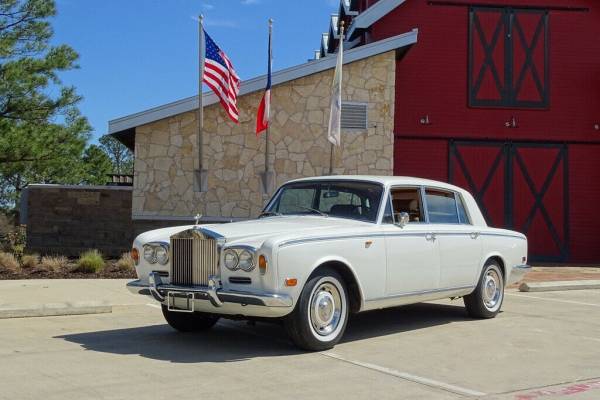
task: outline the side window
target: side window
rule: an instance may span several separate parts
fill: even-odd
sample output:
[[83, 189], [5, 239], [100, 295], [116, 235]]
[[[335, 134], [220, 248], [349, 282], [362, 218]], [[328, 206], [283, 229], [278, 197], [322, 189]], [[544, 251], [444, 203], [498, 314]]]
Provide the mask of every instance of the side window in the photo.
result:
[[419, 188], [393, 188], [391, 191], [392, 207], [394, 219], [397, 221], [400, 219], [399, 214], [405, 212], [409, 214], [409, 222], [424, 222], [425, 220], [423, 216], [423, 208], [421, 202], [420, 192]]
[[465, 208], [464, 203], [462, 199], [462, 195], [456, 194], [457, 204], [459, 219], [461, 224], [471, 224], [470, 220]]
[[386, 199], [386, 204], [382, 220], [382, 224], [393, 224], [394, 222], [390, 198], [388, 197], [387, 201]]
[[456, 201], [454, 197], [454, 193], [433, 189], [426, 189], [426, 197], [427, 209], [430, 223], [442, 223], [459, 224], [459, 218]]

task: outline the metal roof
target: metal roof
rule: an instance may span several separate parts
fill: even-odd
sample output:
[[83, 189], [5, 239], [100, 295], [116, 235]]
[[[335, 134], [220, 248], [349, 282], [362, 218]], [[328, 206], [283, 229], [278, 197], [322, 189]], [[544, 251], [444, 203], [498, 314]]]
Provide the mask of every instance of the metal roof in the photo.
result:
[[[197, 109], [199, 105], [198, 96], [193, 96], [112, 120], [108, 122], [108, 133], [116, 136], [131, 135], [135, 127]], [[399, 35], [352, 49], [345, 52], [344, 64], [350, 63], [379, 54], [409, 46], [417, 42], [418, 28]], [[336, 61], [336, 57], [325, 57], [279, 71], [272, 74], [272, 84], [276, 85], [334, 68]], [[240, 96], [260, 90], [263, 90], [266, 84], [266, 74], [242, 82], [240, 89]], [[203, 106], [208, 106], [218, 102], [218, 97], [210, 91], [203, 93]]]
[[380, 0], [365, 10], [365, 11], [354, 17], [352, 22], [348, 30], [347, 38], [352, 39], [357, 30], [360, 30], [368, 28], [380, 19], [405, 2], [405, 0]]

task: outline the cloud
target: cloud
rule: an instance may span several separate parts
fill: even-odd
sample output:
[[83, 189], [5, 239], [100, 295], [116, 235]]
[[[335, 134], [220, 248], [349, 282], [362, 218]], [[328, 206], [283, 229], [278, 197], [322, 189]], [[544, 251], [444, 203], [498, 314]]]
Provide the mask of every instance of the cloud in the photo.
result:
[[260, 0], [241, 0], [241, 4], [244, 5], [256, 5], [260, 3]]

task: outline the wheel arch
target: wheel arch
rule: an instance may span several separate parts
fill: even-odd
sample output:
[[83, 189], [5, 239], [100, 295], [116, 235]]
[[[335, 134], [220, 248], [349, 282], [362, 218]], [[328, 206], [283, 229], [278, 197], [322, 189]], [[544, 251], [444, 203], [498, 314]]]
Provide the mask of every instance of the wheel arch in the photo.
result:
[[502, 255], [500, 253], [496, 252], [491, 252], [481, 259], [483, 260], [483, 261], [480, 267], [478, 276], [481, 276], [481, 271], [482, 273], [483, 269], [488, 262], [488, 261], [492, 260], [496, 261], [499, 265], [500, 266], [503, 277], [504, 282], [506, 283], [508, 278], [507, 275], [506, 262]]
[[344, 280], [348, 290], [348, 294], [351, 312], [355, 313], [361, 310], [363, 306], [364, 298], [362, 288], [355, 272], [347, 261], [339, 259], [328, 259], [326, 260], [321, 260], [316, 264], [307, 280], [314, 276], [317, 273], [325, 269], [330, 269], [339, 273]]

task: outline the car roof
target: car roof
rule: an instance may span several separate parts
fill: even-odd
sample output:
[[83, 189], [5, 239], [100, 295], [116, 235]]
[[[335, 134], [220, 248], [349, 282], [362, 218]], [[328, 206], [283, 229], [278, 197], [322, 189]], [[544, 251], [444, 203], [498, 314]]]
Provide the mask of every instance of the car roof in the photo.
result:
[[297, 182], [304, 182], [324, 180], [335, 180], [339, 181], [344, 180], [367, 181], [382, 184], [386, 186], [403, 185], [425, 186], [429, 186], [461, 192], [465, 189], [447, 183], [428, 179], [404, 176], [383, 176], [361, 175], [331, 175], [329, 176], [321, 176], [291, 180], [286, 183]]

